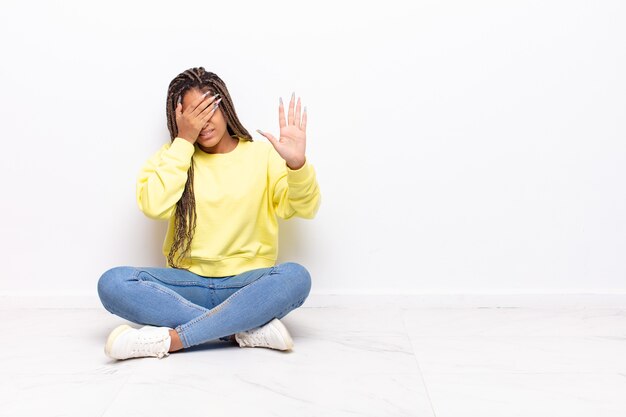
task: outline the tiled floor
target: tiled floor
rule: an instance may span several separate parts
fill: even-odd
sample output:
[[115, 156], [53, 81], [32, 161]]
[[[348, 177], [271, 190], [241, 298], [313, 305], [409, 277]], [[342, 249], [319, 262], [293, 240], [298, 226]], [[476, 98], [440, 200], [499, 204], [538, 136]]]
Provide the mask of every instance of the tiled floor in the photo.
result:
[[105, 357], [102, 349], [109, 330], [125, 321], [101, 309], [29, 309], [0, 311], [4, 331], [0, 359], [0, 416], [14, 417], [75, 416], [290, 416], [351, 416], [524, 417], [626, 416], [626, 309], [571, 309], [487, 308], [444, 309], [408, 308], [301, 308], [282, 319], [296, 342], [291, 353], [261, 348], [242, 348], [219, 340], [159, 359], [149, 357], [116, 362]]

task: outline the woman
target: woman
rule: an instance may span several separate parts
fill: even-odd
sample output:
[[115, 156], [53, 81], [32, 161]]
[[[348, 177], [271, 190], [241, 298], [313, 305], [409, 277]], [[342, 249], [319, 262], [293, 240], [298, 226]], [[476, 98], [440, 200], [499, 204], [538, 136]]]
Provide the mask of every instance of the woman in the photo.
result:
[[311, 289], [310, 273], [301, 265], [291, 262], [276, 265], [278, 246], [278, 217], [285, 219], [295, 216], [310, 219], [316, 215], [321, 199], [314, 169], [305, 158], [307, 112], [292, 93], [286, 121], [282, 98], [279, 103], [280, 139], [257, 129], [269, 142], [255, 142], [240, 122], [225, 84], [218, 76], [199, 67], [186, 70], [169, 84], [166, 110], [171, 142], [162, 146], [143, 166], [138, 176], [136, 194], [139, 207], [150, 218], [170, 221], [163, 247], [167, 268], [119, 266], [106, 271], [98, 281], [98, 294], [103, 305], [109, 312], [144, 326], [138, 329], [123, 324], [112, 330], [105, 344], [105, 354], [114, 359], [141, 357], [167, 357], [170, 353], [215, 339], [236, 342], [242, 347], [266, 347], [281, 350], [292, 350], [293, 340], [279, 319], [303, 304]]

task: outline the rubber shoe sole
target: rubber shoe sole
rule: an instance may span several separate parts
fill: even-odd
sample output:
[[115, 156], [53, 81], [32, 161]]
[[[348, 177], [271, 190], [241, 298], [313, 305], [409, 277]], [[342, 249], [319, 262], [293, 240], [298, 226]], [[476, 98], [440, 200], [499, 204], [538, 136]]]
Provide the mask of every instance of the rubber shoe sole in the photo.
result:
[[104, 351], [107, 356], [113, 359], [118, 359], [111, 355], [113, 344], [117, 337], [121, 334], [133, 328], [126, 324], [117, 327], [112, 331], [108, 337], [106, 342]]
[[126, 324], [117, 327], [111, 332], [105, 344], [105, 354], [114, 359], [120, 360], [141, 357], [157, 357], [161, 359], [169, 355], [169, 347], [171, 343], [171, 338], [169, 334], [170, 328], [145, 325], [137, 330]]

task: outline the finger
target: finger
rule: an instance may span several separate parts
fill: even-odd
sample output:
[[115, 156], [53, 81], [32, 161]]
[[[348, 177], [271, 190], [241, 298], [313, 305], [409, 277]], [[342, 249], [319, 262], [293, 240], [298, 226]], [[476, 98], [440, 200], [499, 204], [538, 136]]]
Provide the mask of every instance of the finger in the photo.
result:
[[218, 99], [218, 100], [211, 104], [206, 107], [198, 116], [198, 117], [202, 118], [206, 116], [208, 114], [214, 111], [219, 107], [221, 99]]
[[289, 106], [288, 115], [288, 124], [290, 125], [294, 125], [294, 104], [295, 92], [293, 92], [291, 97]]
[[212, 118], [215, 113], [219, 107], [219, 103], [216, 103], [215, 105], [207, 107], [207, 109], [201, 113], [200, 117], [202, 122], [205, 123]]
[[306, 133], [307, 117], [307, 110], [305, 105], [303, 113], [301, 129]]
[[201, 119], [200, 120], [203, 126], [207, 124], [205, 123], [209, 123], [207, 122], [212, 119], [212, 118], [215, 114], [217, 110], [217, 108], [207, 114], [206, 116]]
[[210, 106], [211, 103], [215, 100], [219, 98], [219, 94], [211, 95], [211, 91], [208, 91], [202, 95], [198, 98], [197, 99], [198, 102], [191, 114], [196, 115], [200, 113]]
[[296, 127], [300, 128], [301, 124], [301, 102], [300, 98], [298, 98], [296, 107], [295, 116], [295, 123]]
[[286, 126], [284, 110], [283, 102], [282, 101], [282, 97], [280, 97], [279, 108], [279, 127], [282, 128]]
[[202, 117], [202, 113], [206, 111], [210, 111], [212, 110], [215, 103], [219, 98], [216, 98], [216, 96], [206, 96], [200, 103], [193, 111], [191, 114], [194, 117]]

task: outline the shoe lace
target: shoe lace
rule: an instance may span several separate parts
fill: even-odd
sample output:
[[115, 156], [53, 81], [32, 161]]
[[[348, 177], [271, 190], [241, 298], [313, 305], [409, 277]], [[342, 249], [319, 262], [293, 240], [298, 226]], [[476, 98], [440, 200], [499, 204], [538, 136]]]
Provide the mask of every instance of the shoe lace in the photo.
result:
[[168, 339], [167, 335], [166, 337], [149, 335], [141, 335], [131, 351], [134, 354], [139, 354], [143, 356], [147, 355], [151, 355], [155, 352], [159, 359], [169, 355], [169, 352], [167, 352], [167, 348], [164, 343]]
[[264, 333], [255, 329], [256, 330], [250, 330], [242, 332], [245, 335], [244, 340], [246, 344], [255, 346], [262, 345], [268, 345], [267, 339], [264, 334]]

